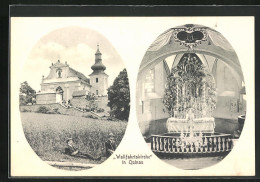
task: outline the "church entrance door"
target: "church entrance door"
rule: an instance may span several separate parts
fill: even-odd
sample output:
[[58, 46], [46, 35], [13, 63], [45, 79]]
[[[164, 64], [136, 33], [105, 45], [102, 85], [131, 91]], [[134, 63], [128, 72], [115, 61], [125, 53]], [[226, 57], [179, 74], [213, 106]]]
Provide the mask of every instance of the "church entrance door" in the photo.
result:
[[61, 87], [57, 87], [56, 92], [56, 103], [61, 103], [63, 99], [63, 89]]

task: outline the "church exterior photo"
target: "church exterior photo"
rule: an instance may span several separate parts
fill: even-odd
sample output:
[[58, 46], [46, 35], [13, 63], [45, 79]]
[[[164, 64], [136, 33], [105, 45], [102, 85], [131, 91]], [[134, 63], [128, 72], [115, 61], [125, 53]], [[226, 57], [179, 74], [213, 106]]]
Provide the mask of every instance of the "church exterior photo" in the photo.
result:
[[[18, 104], [20, 112], [14, 115], [20, 116], [20, 120], [15, 119], [11, 122], [19, 122], [13, 125], [21, 125], [23, 130], [21, 133], [25, 140], [20, 143], [26, 143], [22, 148], [30, 147], [33, 155], [37, 155], [42, 162], [59, 170], [77, 171], [90, 169], [101, 164], [109, 158], [117, 148], [122, 140], [127, 126], [130, 107], [130, 96], [129, 83], [126, 69], [124, 63], [119, 54], [112, 44], [107, 40], [105, 36], [95, 31], [94, 28], [89, 29], [87, 25], [79, 26], [72, 26], [69, 20], [67, 26], [59, 28], [45, 26], [50, 29], [47, 34], [42, 36], [32, 47], [28, 55], [23, 55], [26, 59], [21, 74], [15, 80], [22, 79], [19, 83], [20, 88], [14, 90], [19, 91], [19, 102], [12, 102]], [[102, 43], [102, 48], [97, 44], [97, 40]], [[60, 21], [60, 18], [54, 21]], [[22, 37], [28, 37], [26, 34]], [[19, 59], [12, 59], [16, 61]]]
[[106, 70], [106, 66], [103, 65], [101, 56], [102, 56], [98, 45], [95, 55], [95, 63], [90, 68], [94, 71], [89, 75], [89, 78], [83, 74], [71, 68], [67, 62], [63, 63], [59, 60], [55, 63], [50, 66], [50, 71], [47, 77], [42, 76], [41, 89], [36, 95], [36, 104], [49, 104], [67, 102], [74, 98], [85, 98], [89, 93], [94, 94], [98, 97], [107, 98], [108, 80], [108, 75], [104, 71]]

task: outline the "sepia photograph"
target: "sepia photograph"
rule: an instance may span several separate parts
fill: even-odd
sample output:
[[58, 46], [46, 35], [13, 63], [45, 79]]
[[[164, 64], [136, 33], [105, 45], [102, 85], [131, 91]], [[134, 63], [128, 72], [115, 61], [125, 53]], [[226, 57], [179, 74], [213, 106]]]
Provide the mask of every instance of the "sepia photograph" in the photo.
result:
[[241, 135], [246, 117], [246, 89], [243, 75], [239, 60], [234, 49], [221, 33], [207, 26], [194, 24], [185, 24], [167, 30], [156, 38], [148, 49], [144, 56], [139, 69], [137, 84], [137, 115], [141, 131], [148, 145], [151, 149], [159, 158], [168, 163], [182, 169], [198, 169], [207, 167], [215, 164], [221, 161], [232, 149]]
[[20, 85], [19, 100], [19, 107], [24, 134], [29, 144], [37, 155], [44, 161], [50, 165], [60, 169], [71, 170], [81, 170], [91, 168], [103, 162], [113, 154], [123, 137], [126, 129], [130, 106], [130, 95], [127, 71], [121, 58], [110, 42], [103, 36], [97, 32], [84, 27], [68, 26], [50, 32], [42, 37], [33, 47], [30, 52], [19, 76], [24, 80]]
[[96, 16], [82, 17], [21, 17], [17, 16], [10, 19], [10, 88], [11, 95], [10, 110], [10, 175], [15, 178], [24, 177], [76, 178], [113, 177], [171, 177], [176, 178], [200, 176], [255, 176], [255, 127], [254, 104], [254, 17], [187, 16], [183, 17], [172, 16], [122, 17]]

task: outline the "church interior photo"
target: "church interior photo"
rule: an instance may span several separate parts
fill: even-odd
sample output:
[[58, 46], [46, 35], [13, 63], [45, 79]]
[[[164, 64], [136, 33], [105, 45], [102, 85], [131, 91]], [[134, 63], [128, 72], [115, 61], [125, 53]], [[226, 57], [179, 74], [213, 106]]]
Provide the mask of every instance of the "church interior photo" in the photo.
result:
[[232, 148], [233, 135], [237, 130], [242, 131], [246, 112], [246, 92], [244, 80], [241, 67], [237, 56], [234, 50], [227, 40], [218, 32], [208, 27], [200, 25], [187, 24], [167, 30], [158, 37], [148, 49], [144, 56], [139, 69], [137, 84], [136, 107], [139, 126], [143, 136], [153, 152], [158, 156], [177, 157], [187, 157], [217, 155], [221, 154], [226, 155]]

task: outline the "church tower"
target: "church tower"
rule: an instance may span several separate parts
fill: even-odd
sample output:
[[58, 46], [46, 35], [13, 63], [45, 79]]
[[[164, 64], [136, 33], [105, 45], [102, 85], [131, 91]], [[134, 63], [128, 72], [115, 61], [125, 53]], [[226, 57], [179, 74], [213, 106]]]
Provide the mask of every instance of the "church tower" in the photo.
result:
[[92, 86], [91, 91], [92, 89], [92, 93], [93, 93], [96, 95], [103, 96], [107, 95], [108, 83], [108, 76], [104, 71], [106, 70], [106, 66], [103, 65], [101, 55], [102, 57], [102, 55], [99, 49], [99, 45], [97, 45], [97, 50], [95, 54], [95, 64], [91, 66], [91, 69], [94, 71], [89, 75], [90, 77], [90, 83]]

